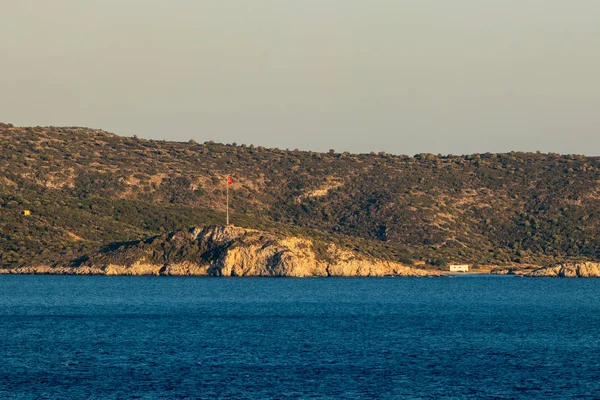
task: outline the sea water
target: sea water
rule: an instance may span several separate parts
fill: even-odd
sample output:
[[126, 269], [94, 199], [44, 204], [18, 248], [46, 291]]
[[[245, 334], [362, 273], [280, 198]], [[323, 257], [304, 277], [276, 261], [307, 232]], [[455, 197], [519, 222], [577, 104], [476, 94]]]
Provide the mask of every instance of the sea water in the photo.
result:
[[303, 398], [422, 398], [600, 398], [600, 279], [534, 279], [513, 277], [465, 276], [454, 278], [338, 278], [292, 279], [64, 276], [0, 276], [0, 398], [30, 399], [97, 398], [230, 398], [234, 399]]

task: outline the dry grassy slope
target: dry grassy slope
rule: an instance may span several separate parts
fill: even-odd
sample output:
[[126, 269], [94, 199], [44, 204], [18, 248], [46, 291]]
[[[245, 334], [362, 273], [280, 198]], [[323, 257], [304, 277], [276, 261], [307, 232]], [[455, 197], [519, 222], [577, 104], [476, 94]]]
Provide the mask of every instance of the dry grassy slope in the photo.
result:
[[[487, 263], [547, 263], [570, 258], [599, 260], [600, 206], [600, 166], [597, 158], [527, 153], [488, 154], [446, 157], [424, 154], [412, 157], [381, 154], [317, 153], [209, 143], [179, 143], [122, 137], [102, 131], [83, 128], [17, 128], [2, 123], [0, 130], [0, 223], [0, 264], [7, 265], [43, 249], [62, 258], [80, 255], [86, 246], [100, 246], [112, 241], [134, 240], [156, 232], [173, 230], [190, 225], [219, 222], [222, 213], [225, 176], [235, 177], [231, 193], [234, 216], [248, 226], [304, 231], [316, 236], [342, 242], [359, 251], [383, 258], [438, 259]], [[35, 217], [23, 224], [14, 213], [23, 208], [33, 209]]]

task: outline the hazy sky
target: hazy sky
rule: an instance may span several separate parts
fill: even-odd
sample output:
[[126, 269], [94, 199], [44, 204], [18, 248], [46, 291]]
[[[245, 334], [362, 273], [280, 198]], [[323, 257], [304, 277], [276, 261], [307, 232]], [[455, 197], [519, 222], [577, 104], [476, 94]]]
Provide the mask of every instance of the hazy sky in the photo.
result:
[[378, 151], [408, 154], [423, 152], [456, 154], [518, 150], [600, 155], [600, 0], [145, 0], [0, 0], [0, 120], [18, 125], [74, 125], [100, 128], [120, 134], [163, 139], [250, 143], [272, 147], [361, 152]]

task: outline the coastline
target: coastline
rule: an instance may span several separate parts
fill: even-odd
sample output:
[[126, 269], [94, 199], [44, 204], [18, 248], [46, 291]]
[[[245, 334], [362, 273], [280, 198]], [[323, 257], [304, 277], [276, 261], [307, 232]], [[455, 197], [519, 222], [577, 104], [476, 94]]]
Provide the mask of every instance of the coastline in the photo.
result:
[[225, 278], [239, 278], [243, 277], [254, 278], [331, 278], [342, 277], [346, 278], [385, 277], [445, 277], [441, 273], [406, 267], [402, 268], [396, 267], [390, 270], [367, 268], [353, 271], [335, 270], [327, 270], [314, 274], [301, 274], [287, 273], [252, 270], [238, 275], [234, 270], [224, 274], [222, 270], [216, 270], [208, 267], [194, 268], [187, 265], [183, 268], [175, 266], [144, 265], [144, 269], [130, 266], [117, 266], [111, 265], [100, 268], [92, 267], [73, 268], [69, 267], [58, 267], [54, 268], [46, 266], [28, 267], [21, 267], [13, 269], [0, 269], [0, 275], [56, 275], [71, 276], [75, 275], [82, 276], [158, 276]]
[[455, 272], [411, 267], [390, 262], [371, 262], [355, 260], [341, 264], [315, 265], [309, 268], [305, 262], [290, 269], [284, 266], [273, 269], [261, 267], [254, 265], [250, 268], [245, 268], [241, 265], [229, 264], [207, 264], [203, 265], [187, 262], [168, 264], [156, 264], [137, 262], [127, 265], [117, 265], [113, 264], [98, 266], [62, 267], [51, 267], [46, 265], [17, 267], [13, 269], [0, 269], [0, 275], [74, 275], [97, 276], [165, 276], [216, 277], [292, 277], [296, 278], [337, 277], [446, 277], [475, 276], [502, 276], [564, 278], [600, 278], [600, 263], [587, 262], [567, 263], [546, 267], [507, 267], [487, 266], [471, 270], [467, 272]]

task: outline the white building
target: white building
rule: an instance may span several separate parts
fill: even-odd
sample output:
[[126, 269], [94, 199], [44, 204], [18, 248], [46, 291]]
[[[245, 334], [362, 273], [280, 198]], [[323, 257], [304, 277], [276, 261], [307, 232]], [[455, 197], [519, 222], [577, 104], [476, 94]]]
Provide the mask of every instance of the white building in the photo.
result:
[[469, 270], [469, 265], [467, 264], [461, 264], [459, 265], [450, 265], [449, 267], [449, 271], [452, 272], [468, 272]]

